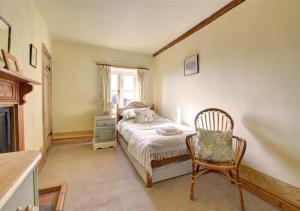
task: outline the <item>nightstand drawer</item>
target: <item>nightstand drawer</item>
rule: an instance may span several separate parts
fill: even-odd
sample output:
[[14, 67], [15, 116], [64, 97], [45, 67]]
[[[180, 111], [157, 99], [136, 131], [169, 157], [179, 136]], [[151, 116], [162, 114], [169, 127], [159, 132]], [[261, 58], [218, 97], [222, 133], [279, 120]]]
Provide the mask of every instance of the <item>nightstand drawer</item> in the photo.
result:
[[95, 142], [101, 142], [110, 141], [114, 140], [115, 136], [115, 128], [113, 125], [112, 127], [108, 127], [96, 128], [95, 138]]
[[100, 127], [113, 126], [115, 125], [115, 121], [113, 120], [97, 120], [96, 123], [96, 127]]

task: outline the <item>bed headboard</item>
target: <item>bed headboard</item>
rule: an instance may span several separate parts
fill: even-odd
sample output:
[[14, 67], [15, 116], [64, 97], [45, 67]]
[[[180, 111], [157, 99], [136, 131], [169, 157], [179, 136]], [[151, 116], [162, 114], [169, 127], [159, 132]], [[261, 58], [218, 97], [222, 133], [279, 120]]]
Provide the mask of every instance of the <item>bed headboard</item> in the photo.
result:
[[154, 104], [153, 104], [150, 106], [148, 106], [143, 103], [138, 101], [133, 101], [135, 102], [132, 102], [125, 107], [121, 108], [117, 107], [117, 122], [119, 122], [122, 118], [122, 116], [120, 114], [125, 110], [137, 108], [145, 108], [150, 107], [151, 110], [154, 110]]

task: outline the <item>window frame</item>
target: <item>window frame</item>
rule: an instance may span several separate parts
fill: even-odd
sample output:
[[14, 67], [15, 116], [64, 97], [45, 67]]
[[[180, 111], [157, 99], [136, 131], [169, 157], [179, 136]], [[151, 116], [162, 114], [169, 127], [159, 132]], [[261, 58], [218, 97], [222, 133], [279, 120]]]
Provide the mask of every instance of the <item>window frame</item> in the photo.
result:
[[[117, 89], [118, 99], [118, 103], [120, 107], [126, 106], [123, 104], [124, 98], [124, 88], [123, 86], [124, 76], [130, 75], [133, 76], [134, 83], [133, 90], [133, 97], [134, 95], [133, 101], [137, 100], [138, 96], [137, 97], [138, 92], [137, 87], [138, 89], [137, 82], [137, 69], [133, 69], [121, 68], [112, 67], [111, 70], [111, 75], [113, 74], [117, 75], [118, 81]], [[112, 94], [112, 89], [111, 92]]]

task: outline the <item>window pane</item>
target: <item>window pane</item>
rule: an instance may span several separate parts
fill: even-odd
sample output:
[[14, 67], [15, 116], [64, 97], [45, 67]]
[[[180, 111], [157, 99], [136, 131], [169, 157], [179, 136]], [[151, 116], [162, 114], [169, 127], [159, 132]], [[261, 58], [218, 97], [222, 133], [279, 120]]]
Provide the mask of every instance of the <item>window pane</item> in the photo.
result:
[[123, 90], [126, 91], [124, 90], [129, 91], [133, 91], [134, 89], [134, 76], [132, 75], [124, 75], [123, 78]]
[[134, 92], [132, 91], [124, 91], [123, 94], [123, 105], [127, 106], [125, 105], [127, 105], [134, 100]]
[[111, 101], [113, 104], [117, 104], [118, 102], [118, 92], [116, 91], [111, 91]]
[[111, 90], [118, 90], [118, 75], [116, 74], [111, 74]]

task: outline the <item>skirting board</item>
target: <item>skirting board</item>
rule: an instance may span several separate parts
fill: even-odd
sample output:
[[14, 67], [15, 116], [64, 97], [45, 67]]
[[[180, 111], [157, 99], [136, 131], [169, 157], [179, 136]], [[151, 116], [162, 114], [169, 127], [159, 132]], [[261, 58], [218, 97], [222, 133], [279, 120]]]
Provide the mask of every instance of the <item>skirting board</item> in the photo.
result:
[[53, 139], [52, 143], [53, 145], [62, 144], [73, 144], [87, 142], [92, 142], [93, 132], [92, 130], [88, 130], [86, 131], [78, 131], [66, 132], [54, 133], [53, 135]]
[[75, 144], [88, 142], [92, 143], [92, 137], [86, 137], [84, 138], [71, 138], [67, 139], [67, 138], [65, 139], [53, 140], [52, 143], [54, 145], [71, 144]]
[[93, 130], [87, 130], [83, 131], [76, 131], [66, 132], [62, 132], [54, 133], [53, 136], [53, 140], [67, 139], [76, 138], [80, 138], [93, 137]]
[[282, 210], [300, 210], [300, 189], [278, 180], [268, 175], [264, 174], [244, 165], [242, 165], [240, 170], [242, 183], [242, 187], [249, 191], [253, 193], [262, 199], [268, 202], [274, 206], [279, 208]]

